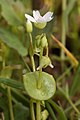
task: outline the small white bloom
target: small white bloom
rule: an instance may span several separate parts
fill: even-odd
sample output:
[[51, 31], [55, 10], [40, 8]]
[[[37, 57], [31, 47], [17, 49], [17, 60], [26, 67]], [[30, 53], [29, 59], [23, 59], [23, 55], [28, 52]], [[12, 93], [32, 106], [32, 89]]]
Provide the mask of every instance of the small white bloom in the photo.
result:
[[48, 12], [43, 16], [41, 16], [39, 11], [37, 10], [38, 11], [33, 10], [33, 17], [27, 14], [25, 14], [25, 17], [30, 21], [36, 23], [42, 23], [51, 21], [53, 19], [52, 14], [53, 16], [53, 12]]
[[33, 17], [27, 14], [25, 14], [25, 16], [29, 21], [34, 22], [34, 24], [37, 28], [42, 29], [47, 25], [45, 24], [53, 19], [53, 16], [52, 18], [53, 13], [52, 12], [48, 12], [43, 16], [41, 16], [39, 11], [37, 10], [38, 11], [33, 10]]

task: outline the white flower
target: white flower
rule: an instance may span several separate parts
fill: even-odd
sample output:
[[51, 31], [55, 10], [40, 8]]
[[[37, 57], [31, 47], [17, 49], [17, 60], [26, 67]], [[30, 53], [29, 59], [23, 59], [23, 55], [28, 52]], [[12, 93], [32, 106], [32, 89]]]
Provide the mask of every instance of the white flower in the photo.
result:
[[45, 67], [50, 66], [52, 69], [54, 67], [51, 62], [50, 58], [47, 56], [42, 56], [42, 58], [40, 62], [40, 65], [41, 66], [37, 67], [37, 71], [38, 70], [42, 68], [47, 68]]
[[47, 22], [51, 21], [53, 19], [52, 15], [54, 14], [52, 12], [48, 12], [43, 16], [41, 16], [39, 11], [38, 10], [36, 11], [33, 10], [33, 17], [27, 14], [25, 14], [25, 16], [29, 21], [34, 22], [34, 23], [37, 28], [41, 29], [45, 27]]
[[39, 11], [38, 10], [36, 11], [33, 10], [33, 17], [27, 14], [25, 14], [25, 17], [30, 21], [36, 23], [36, 22], [39, 23], [43, 23], [51, 21], [53, 19], [52, 15], [54, 14], [52, 12], [48, 12], [43, 16], [41, 16]]

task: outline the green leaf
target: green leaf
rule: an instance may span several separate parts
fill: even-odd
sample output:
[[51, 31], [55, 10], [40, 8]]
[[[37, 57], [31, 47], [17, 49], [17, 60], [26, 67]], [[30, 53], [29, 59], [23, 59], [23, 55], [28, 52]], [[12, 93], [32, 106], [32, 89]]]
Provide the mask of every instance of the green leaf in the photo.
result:
[[75, 94], [75, 92], [79, 89], [80, 91], [80, 64], [79, 64], [75, 74], [73, 80], [72, 85], [70, 89], [70, 94], [71, 96]]
[[22, 83], [12, 79], [4, 78], [0, 78], [0, 83], [2, 83], [6, 85], [17, 89], [24, 90], [24, 87]]
[[29, 98], [25, 97], [22, 93], [22, 92], [17, 90], [13, 88], [11, 90], [12, 95], [17, 101], [21, 103], [25, 106], [29, 107]]
[[25, 56], [27, 55], [27, 50], [22, 44], [19, 40], [17, 36], [10, 32], [6, 30], [2, 29], [0, 29], [0, 36], [1, 40], [5, 43], [10, 47], [15, 49], [16, 50], [17, 50], [20, 55]]
[[7, 102], [7, 98], [5, 97], [0, 97], [0, 107], [3, 111], [5, 120], [9, 120], [9, 112]]
[[21, 25], [21, 20], [16, 13], [8, 0], [0, 0], [0, 2], [2, 9], [2, 15], [8, 23], [8, 24], [17, 26], [20, 25]]
[[54, 78], [50, 75], [48, 73], [42, 72], [41, 81], [41, 85], [40, 89], [37, 88], [37, 84], [39, 79], [39, 71], [35, 72], [31, 72], [24, 75], [23, 78], [25, 90], [26, 90], [29, 96], [37, 100], [46, 100], [52, 97], [54, 94], [56, 90], [56, 86]]
[[2, 69], [0, 76], [1, 77], [6, 78], [10, 78], [12, 73], [12, 69], [9, 67], [4, 67], [6, 68]]
[[46, 101], [46, 103], [45, 101], [46, 107], [50, 115], [53, 120], [57, 120], [56, 116], [50, 104]]
[[80, 113], [78, 116], [78, 120], [80, 120]]
[[57, 112], [59, 115], [60, 120], [67, 120], [67, 118], [62, 108], [58, 106], [55, 102], [50, 99], [49, 101], [48, 99], [48, 101]]
[[29, 108], [28, 108], [24, 106], [20, 103], [18, 103], [14, 105], [14, 116], [15, 120], [27, 120], [27, 119], [29, 116]]
[[76, 0], [70, 0], [66, 10], [67, 14], [69, 14], [74, 7]]
[[4, 94], [5, 96], [7, 93], [6, 89], [4, 89], [1, 85], [0, 87], [0, 93]]

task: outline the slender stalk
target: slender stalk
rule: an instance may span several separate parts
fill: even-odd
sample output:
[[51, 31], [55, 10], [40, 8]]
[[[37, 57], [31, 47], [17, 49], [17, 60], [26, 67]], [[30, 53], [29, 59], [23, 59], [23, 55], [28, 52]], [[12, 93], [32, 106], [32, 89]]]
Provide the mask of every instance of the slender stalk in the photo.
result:
[[41, 120], [41, 110], [40, 101], [36, 101], [36, 120]]
[[5, 59], [3, 59], [3, 70], [5, 67]]
[[58, 85], [58, 88], [60, 91], [65, 97], [68, 101], [69, 103], [78, 115], [79, 113], [80, 115], [80, 112], [71, 100], [68, 94], [67, 96], [62, 89], [62, 87], [61, 89]]
[[48, 56], [48, 51], [49, 53], [48, 49], [48, 45], [46, 48], [46, 56]]
[[[34, 72], [35, 70], [35, 64], [33, 54], [32, 53], [30, 55], [32, 66]], [[29, 33], [30, 39], [31, 53], [33, 51], [33, 48], [32, 37], [31, 33]]]
[[8, 95], [9, 106], [10, 114], [10, 119], [13, 120], [14, 120], [13, 110], [12, 105], [12, 100], [10, 87], [7, 87]]
[[35, 64], [33, 56], [31, 56], [32, 67], [34, 72], [35, 72]]
[[80, 114], [80, 112], [77, 108], [73, 103], [70, 98], [67, 98], [68, 101], [73, 108], [77, 114]]
[[[67, 113], [71, 111], [72, 110], [72, 106], [70, 106], [65, 109], [65, 113]], [[76, 107], [80, 105], [80, 100], [79, 100], [74, 104]]]
[[26, 67], [29, 72], [31, 71], [28, 65], [25, 61], [23, 57], [21, 56], [24, 63]]
[[44, 103], [46, 104], [47, 110], [48, 110], [50, 114], [52, 119], [54, 120], [58, 120], [57, 119], [55, 115], [53, 110], [48, 102]]
[[[40, 89], [42, 80], [41, 81], [42, 72], [42, 68], [40, 68], [39, 73], [39, 77], [37, 85], [37, 88]], [[43, 52], [43, 48], [41, 48], [39, 60], [39, 65], [40, 67], [40, 63], [42, 58]]]
[[[30, 39], [30, 48], [31, 46], [30, 51], [31, 49], [30, 53], [31, 51], [30, 55], [32, 66], [33, 72], [35, 72], [35, 64], [33, 54], [33, 48], [32, 37], [31, 33], [29, 33]], [[34, 108], [33, 99], [31, 97], [30, 104], [31, 117], [32, 120], [36, 120], [35, 115]], [[37, 113], [39, 111], [37, 108]]]
[[63, 78], [70, 73], [70, 72], [73, 67], [74, 66], [70, 66], [59, 78], [58, 76], [57, 82], [62, 81], [60, 80], [65, 80]]
[[[65, 20], [66, 19], [65, 16], [66, 4], [67, 0], [62, 0], [62, 32], [61, 41], [64, 46], [66, 46], [66, 26], [65, 23], [66, 25]], [[64, 60], [65, 56], [65, 54], [62, 48], [61, 51], [61, 59]], [[62, 61], [62, 71], [64, 66], [63, 62]]]
[[[12, 100], [11, 91], [10, 87], [7, 86], [8, 98], [9, 105], [10, 117], [11, 120], [14, 120], [14, 117], [12, 105]], [[3, 69], [5, 69], [5, 58], [3, 61]]]
[[31, 117], [32, 120], [36, 120], [35, 119], [34, 106], [32, 98], [30, 101], [30, 105]]

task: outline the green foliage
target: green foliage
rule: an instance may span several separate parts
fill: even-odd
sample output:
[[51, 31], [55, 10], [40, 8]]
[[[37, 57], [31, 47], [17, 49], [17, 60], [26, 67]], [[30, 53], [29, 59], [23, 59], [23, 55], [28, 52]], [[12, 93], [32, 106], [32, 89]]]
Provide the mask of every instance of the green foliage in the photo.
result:
[[5, 120], [9, 120], [9, 112], [8, 105], [8, 101], [6, 101], [6, 97], [2, 97], [4, 98], [0, 97], [0, 108], [3, 110], [4, 114], [5, 118], [4, 116]]
[[[56, 86], [54, 78], [50, 75], [44, 72], [43, 71], [40, 79], [39, 76], [39, 72], [31, 72], [29, 73], [28, 73], [23, 76], [24, 84], [26, 90], [29, 95], [30, 96], [35, 99], [38, 100], [46, 100], [52, 97], [54, 94], [56, 90]], [[41, 78], [41, 84], [42, 84], [40, 89], [38, 90], [37, 86], [39, 78], [40, 80]]]
[[[21, 25], [21, 20], [16, 13], [8, 0], [4, 1], [6, 0], [0, 0], [0, 2], [2, 9], [2, 15], [8, 23], [8, 24], [12, 25], [16, 25], [17, 26]], [[3, 5], [3, 3], [4, 3], [4, 4]]]
[[75, 74], [73, 79], [73, 83], [70, 90], [70, 95], [73, 96], [79, 89], [80, 91], [80, 64], [79, 64]]
[[60, 120], [67, 120], [66, 116], [63, 109], [57, 105], [54, 101], [50, 100], [49, 99], [49, 103], [52, 105], [53, 109], [54, 107], [55, 109], [59, 115]]
[[2, 83], [8, 86], [18, 89], [23, 90], [21, 89], [25, 89], [24, 88], [22, 83], [12, 79], [4, 78], [0, 78], [0, 83]]
[[20, 103], [18, 103], [14, 105], [14, 119], [17, 120], [24, 120], [28, 119], [29, 115], [29, 108], [28, 108], [24, 106]]
[[20, 55], [25, 56], [27, 55], [27, 50], [26, 49], [19, 40], [18, 37], [9, 31], [8, 30], [0, 29], [0, 36], [1, 40], [5, 43], [10, 47], [15, 49], [16, 50], [17, 50]]
[[66, 11], [67, 13], [68, 15], [74, 7], [76, 0], [70, 0]]

